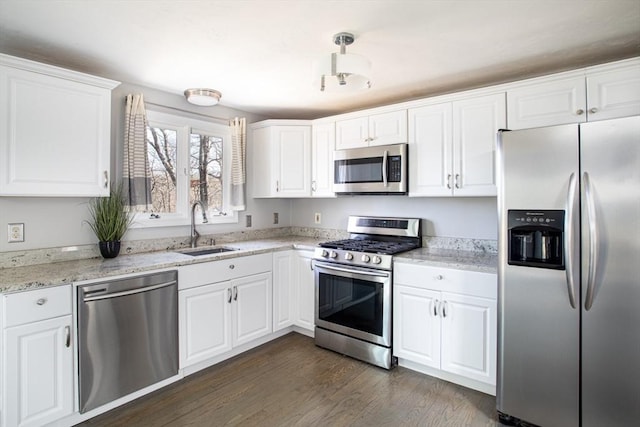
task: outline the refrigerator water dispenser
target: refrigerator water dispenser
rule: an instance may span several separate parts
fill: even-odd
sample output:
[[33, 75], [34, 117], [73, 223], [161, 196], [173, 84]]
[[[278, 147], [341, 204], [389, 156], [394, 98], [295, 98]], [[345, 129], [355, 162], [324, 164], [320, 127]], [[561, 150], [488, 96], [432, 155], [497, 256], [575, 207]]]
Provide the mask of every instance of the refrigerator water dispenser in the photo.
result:
[[563, 236], [564, 230], [564, 218], [565, 212], [561, 210], [508, 210], [508, 237], [509, 241], [508, 258], [508, 264], [513, 265], [564, 270]]

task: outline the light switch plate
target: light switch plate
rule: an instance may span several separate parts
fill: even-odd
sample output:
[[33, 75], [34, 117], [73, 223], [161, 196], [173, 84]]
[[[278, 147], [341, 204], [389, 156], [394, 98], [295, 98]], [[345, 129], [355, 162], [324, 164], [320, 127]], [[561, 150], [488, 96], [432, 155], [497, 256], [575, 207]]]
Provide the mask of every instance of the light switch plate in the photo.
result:
[[24, 223], [8, 223], [8, 243], [20, 242], [24, 242]]

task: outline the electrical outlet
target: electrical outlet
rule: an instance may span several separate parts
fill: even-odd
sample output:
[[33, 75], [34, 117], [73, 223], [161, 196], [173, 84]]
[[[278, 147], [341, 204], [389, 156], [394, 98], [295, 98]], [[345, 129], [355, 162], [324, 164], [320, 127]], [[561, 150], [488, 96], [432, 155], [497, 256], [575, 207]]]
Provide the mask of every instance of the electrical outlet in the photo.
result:
[[8, 226], [8, 243], [19, 242], [24, 242], [24, 223], [9, 223]]
[[252, 216], [250, 215], [246, 215], [246, 227], [251, 227], [252, 225]]
[[321, 213], [315, 213], [314, 216], [314, 220], [315, 224], [321, 224]]
[[279, 215], [276, 211], [274, 214], [273, 212], [273, 224], [278, 224], [279, 222]]

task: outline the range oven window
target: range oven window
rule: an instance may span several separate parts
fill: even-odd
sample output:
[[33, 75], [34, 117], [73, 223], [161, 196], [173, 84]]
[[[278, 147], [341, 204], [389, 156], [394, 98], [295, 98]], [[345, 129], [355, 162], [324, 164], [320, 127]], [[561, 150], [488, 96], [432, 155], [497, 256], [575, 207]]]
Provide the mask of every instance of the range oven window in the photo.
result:
[[379, 283], [352, 278], [319, 273], [318, 314], [319, 319], [353, 329], [373, 334], [379, 336], [383, 336], [383, 285]]

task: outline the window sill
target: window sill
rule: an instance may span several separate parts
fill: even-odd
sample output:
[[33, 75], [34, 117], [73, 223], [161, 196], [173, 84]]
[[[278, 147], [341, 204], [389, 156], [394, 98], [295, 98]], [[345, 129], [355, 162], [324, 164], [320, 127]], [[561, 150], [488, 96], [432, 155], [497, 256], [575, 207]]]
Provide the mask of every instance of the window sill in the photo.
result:
[[[141, 229], [184, 226], [190, 226], [191, 224], [190, 219], [186, 217], [177, 217], [161, 218], [153, 219], [149, 218], [149, 214], [138, 214], [134, 219], [130, 227], [132, 229]], [[226, 215], [208, 216], [208, 223], [203, 223], [201, 219], [196, 222], [197, 227], [221, 224], [231, 224], [239, 222], [238, 212], [234, 211], [233, 213]]]

